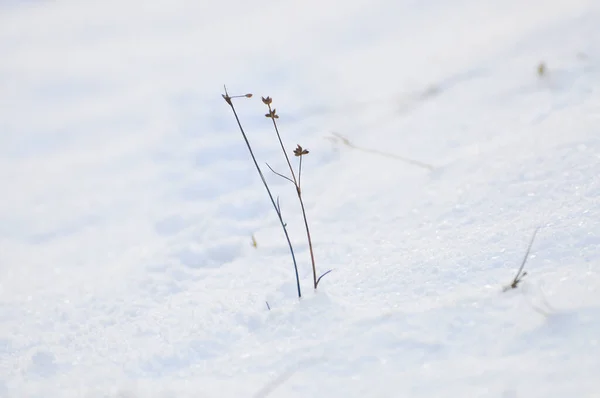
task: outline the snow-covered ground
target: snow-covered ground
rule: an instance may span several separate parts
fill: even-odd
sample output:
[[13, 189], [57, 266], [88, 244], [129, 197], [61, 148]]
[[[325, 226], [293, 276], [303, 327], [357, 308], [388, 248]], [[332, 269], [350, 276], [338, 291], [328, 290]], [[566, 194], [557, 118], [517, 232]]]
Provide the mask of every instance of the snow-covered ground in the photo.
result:
[[[204, 1], [0, 1], [0, 397], [428, 397], [600, 397], [600, 3], [593, 0], [496, 0]], [[303, 162], [303, 192], [313, 236], [318, 271], [333, 270], [313, 292], [309, 255], [294, 188], [271, 173], [266, 175], [281, 204], [296, 250], [304, 296], [297, 300], [292, 264], [283, 234], [227, 104], [221, 97], [225, 83], [231, 94], [253, 93], [255, 97], [234, 102], [260, 160], [284, 172], [285, 165], [260, 96], [273, 96], [283, 137], [290, 150], [299, 143], [311, 151]], [[503, 294], [521, 262], [534, 229], [540, 225], [520, 287]], [[406, 162], [406, 158], [432, 165], [432, 170]]]

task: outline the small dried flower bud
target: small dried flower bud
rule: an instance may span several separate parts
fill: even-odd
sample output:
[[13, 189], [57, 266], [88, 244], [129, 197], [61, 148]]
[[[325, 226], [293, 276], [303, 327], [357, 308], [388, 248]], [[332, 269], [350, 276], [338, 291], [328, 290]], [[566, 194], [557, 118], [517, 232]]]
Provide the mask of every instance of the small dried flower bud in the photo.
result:
[[254, 95], [251, 93], [247, 93], [249, 94], [245, 94], [245, 97], [250, 98]]
[[276, 113], [276, 109], [273, 109], [268, 112], [270, 113], [265, 114], [265, 118], [266, 117], [274, 119], [280, 118], [279, 117]]
[[294, 155], [298, 157], [308, 154], [310, 152], [306, 149], [304, 149], [299, 145], [297, 145], [297, 148], [293, 151]]
[[271, 98], [267, 96], [266, 98], [264, 97], [260, 97], [262, 98], [262, 102], [267, 105], [271, 104], [272, 103], [272, 99]]

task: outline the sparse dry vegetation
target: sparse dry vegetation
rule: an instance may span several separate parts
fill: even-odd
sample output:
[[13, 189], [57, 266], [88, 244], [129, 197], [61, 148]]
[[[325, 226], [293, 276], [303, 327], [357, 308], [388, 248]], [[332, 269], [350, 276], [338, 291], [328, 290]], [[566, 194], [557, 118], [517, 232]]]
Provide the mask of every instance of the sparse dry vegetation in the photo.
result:
[[252, 94], [239, 95], [230, 97], [225, 86], [224, 88], [225, 93], [221, 95], [223, 98], [230, 107], [233, 113], [240, 131], [246, 144], [255, 167], [268, 194], [271, 203], [278, 217], [278, 219], [285, 235], [292, 259], [294, 268], [297, 287], [297, 292], [299, 299], [301, 296], [301, 289], [299, 280], [298, 269], [294, 251], [287, 229], [287, 225], [283, 220], [278, 200], [276, 202], [273, 196], [255, 156], [250, 143], [233, 104], [233, 100], [239, 98], [251, 98]]
[[[312, 239], [304, 202], [302, 195], [301, 181], [302, 173], [302, 159], [311, 152], [298, 144], [292, 152], [294, 157], [298, 158], [298, 167], [297, 172], [295, 171], [283, 141], [276, 121], [279, 117], [275, 108], [272, 108], [272, 98], [268, 97], [262, 97], [262, 102], [267, 106], [268, 110], [265, 116], [271, 119], [278, 142], [289, 168], [289, 176], [276, 171], [267, 163], [268, 168], [276, 175], [283, 178], [293, 184], [298, 198], [305, 227], [312, 269], [313, 281], [313, 286], [315, 290], [323, 277], [333, 270], [329, 270], [318, 276], [316, 266]], [[287, 229], [287, 225], [283, 220], [279, 198], [275, 200], [259, 165], [245, 131], [238, 116], [232, 100], [239, 98], [252, 98], [252, 94], [230, 96], [225, 87], [225, 92], [222, 96], [227, 103], [231, 108], [240, 131], [243, 137], [249, 151], [255, 167], [264, 185], [270, 200], [279, 220], [287, 241], [292, 258], [294, 267], [296, 280], [298, 297], [301, 298], [301, 290], [298, 273], [298, 269], [295, 255]], [[252, 235], [252, 246], [256, 248], [257, 244], [255, 237]]]
[[524, 272], [523, 270], [529, 256], [534, 240], [539, 229], [538, 226], [534, 231], [530, 241], [526, 252], [520, 267], [517, 273], [511, 283], [503, 288], [503, 291], [507, 292], [506, 291], [517, 288], [520, 282], [522, 281], [523, 277], [527, 275], [527, 272]]

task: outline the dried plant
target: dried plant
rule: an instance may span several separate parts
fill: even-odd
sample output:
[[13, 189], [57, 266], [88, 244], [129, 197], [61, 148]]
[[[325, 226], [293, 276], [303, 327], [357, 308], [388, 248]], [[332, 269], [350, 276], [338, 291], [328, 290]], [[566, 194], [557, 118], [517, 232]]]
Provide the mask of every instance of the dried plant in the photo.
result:
[[[300, 285], [297, 265], [294, 252], [287, 229], [286, 224], [283, 220], [278, 200], [275, 201], [257, 161], [251, 146], [237, 114], [232, 100], [236, 98], [251, 98], [252, 94], [239, 95], [235, 96], [229, 96], [226, 87], [224, 87], [225, 94], [221, 94], [223, 98], [231, 108], [241, 133], [249, 151], [254, 164], [259, 175], [268, 194], [270, 200], [275, 210], [286, 238], [292, 258], [294, 266], [298, 297], [301, 298], [301, 289]], [[273, 114], [276, 112], [273, 109]]]
[[268, 113], [264, 116], [271, 119], [281, 148], [290, 171], [291, 178], [275, 171], [271, 166], [267, 164], [270, 170], [277, 175], [289, 181], [295, 186], [300, 205], [305, 226], [310, 255], [313, 275], [313, 283], [314, 289], [317, 289], [320, 280], [333, 270], [327, 271], [318, 277], [317, 276], [312, 240], [308, 223], [304, 204], [302, 196], [301, 184], [302, 162], [303, 157], [309, 154], [309, 151], [298, 145], [293, 152], [294, 156], [299, 158], [297, 178], [293, 167], [292, 167], [288, 153], [283, 143], [276, 120], [280, 117], [276, 114], [276, 109], [271, 107], [272, 102], [272, 98], [267, 96], [266, 98], [262, 96], [262, 101], [268, 108]]
[[339, 141], [344, 145], [350, 148], [364, 152], [398, 160], [411, 165], [426, 169], [430, 171], [436, 170], [434, 166], [429, 164], [395, 154], [374, 149], [360, 147], [349, 141], [349, 139], [342, 135], [335, 132], [331, 134], [334, 137], [326, 137], [335, 143]]
[[508, 290], [517, 288], [520, 282], [522, 281], [523, 277], [527, 275], [527, 272], [522, 272], [529, 256], [531, 248], [533, 244], [536, 235], [540, 227], [537, 227], [534, 232], [529, 243], [528, 247], [520, 267], [512, 282], [507, 286], [503, 287], [503, 291], [508, 291]]

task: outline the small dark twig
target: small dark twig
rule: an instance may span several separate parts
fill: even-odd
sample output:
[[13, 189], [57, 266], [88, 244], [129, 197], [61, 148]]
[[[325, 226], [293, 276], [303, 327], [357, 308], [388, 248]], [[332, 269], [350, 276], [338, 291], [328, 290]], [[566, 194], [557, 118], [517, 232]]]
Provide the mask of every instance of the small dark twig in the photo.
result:
[[280, 177], [281, 177], [289, 181], [293, 184], [295, 185], [295, 182], [293, 180], [286, 176], [282, 174], [277, 172], [267, 163], [266, 162], [267, 167], [275, 174]]
[[331, 269], [327, 271], [320, 276], [319, 277], [316, 282], [317, 287], [319, 283], [322, 278], [334, 270]]
[[347, 138], [340, 134], [333, 132], [333, 136], [337, 137], [345, 146], [364, 152], [373, 154], [398, 160], [403, 162], [409, 164], [432, 171], [436, 169], [434, 166], [429, 164], [412, 159], [404, 157], [399, 155], [381, 151], [379, 150], [360, 147], [350, 142]]
[[540, 227], [536, 227], [530, 241], [526, 252], [521, 265], [518, 271], [510, 285], [504, 287], [502, 291], [508, 291], [508, 290], [517, 288], [520, 282], [522, 281], [523, 277], [527, 275], [527, 272], [523, 272], [523, 269], [526, 263], [532, 247], [535, 238], [538, 231]]
[[267, 307], [270, 312], [271, 308], [268, 302], [269, 301], [265, 301]]

